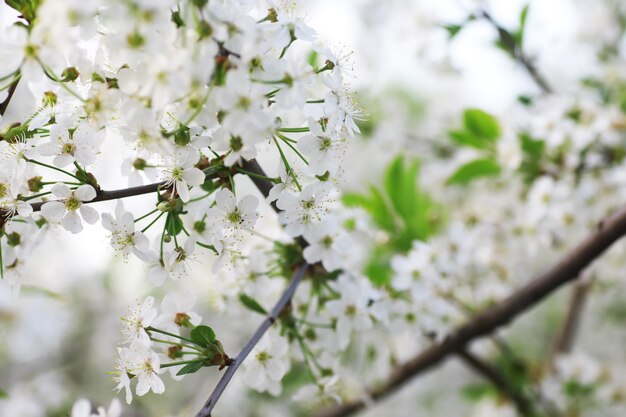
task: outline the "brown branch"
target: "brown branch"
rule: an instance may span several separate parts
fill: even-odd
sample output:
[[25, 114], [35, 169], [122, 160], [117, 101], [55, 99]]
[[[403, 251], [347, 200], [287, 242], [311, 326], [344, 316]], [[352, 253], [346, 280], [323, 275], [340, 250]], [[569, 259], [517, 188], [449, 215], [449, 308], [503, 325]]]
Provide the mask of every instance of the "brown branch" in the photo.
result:
[[[224, 391], [241, 364], [247, 357], [252, 350], [259, 342], [268, 329], [276, 322], [285, 308], [290, 302], [306, 272], [313, 265], [303, 262], [298, 267], [297, 272], [287, 288], [271, 312], [261, 324], [230, 365], [216, 386], [203, 406], [195, 417], [210, 417], [213, 410]], [[250, 178], [262, 194], [267, 198], [273, 185], [270, 181], [258, 177], [250, 176]], [[247, 161], [243, 160], [240, 165], [245, 170], [263, 177], [267, 176], [256, 160]], [[306, 241], [301, 238], [298, 242], [303, 248], [307, 245]], [[271, 205], [277, 213], [279, 210], [273, 201]]]
[[17, 88], [19, 81], [19, 79], [14, 81], [12, 85], [10, 86], [8, 91], [8, 95], [4, 102], [0, 103], [0, 116], [4, 115]]
[[564, 324], [554, 342], [551, 352], [551, 362], [558, 354], [570, 352], [577, 333], [585, 304], [594, 280], [583, 277], [572, 289], [568, 310], [566, 314]]
[[482, 10], [476, 17], [483, 18], [493, 26], [498, 32], [500, 44], [512, 58], [519, 62], [525, 69], [530, 76], [543, 92], [549, 94], [553, 92], [553, 90], [547, 81], [539, 71], [529, 57], [522, 51], [522, 46], [518, 44], [515, 37], [506, 29], [493, 19], [493, 18], [486, 10]]
[[210, 417], [213, 409], [239, 367], [266, 332], [278, 319], [287, 305], [289, 304], [298, 286], [302, 280], [309, 266], [305, 262], [298, 270], [288, 287], [282, 295], [271, 312], [265, 319], [229, 366], [204, 405], [198, 412], [195, 417]]
[[[147, 194], [156, 192], [167, 183], [164, 181], [146, 185], [115, 190], [105, 191], [107, 190], [97, 190], [97, 195], [93, 200], [84, 202], [84, 204], [91, 204], [99, 202], [114, 200]], [[210, 168], [205, 170], [205, 179], [214, 179], [219, 177], [219, 168]], [[7, 220], [10, 213], [8, 210], [0, 208], [0, 229]], [[42, 206], [45, 202], [30, 203], [34, 211], [36, 212], [40, 211]]]
[[464, 362], [475, 371], [493, 384], [496, 389], [511, 400], [521, 415], [525, 417], [532, 416], [533, 406], [532, 402], [521, 393], [517, 388], [513, 386], [499, 370], [475, 355], [466, 349], [460, 349], [457, 353]]
[[[443, 341], [433, 345], [395, 369], [384, 384], [370, 389], [364, 397], [375, 400], [381, 399], [394, 392], [416, 376], [439, 364], [449, 356], [462, 350], [472, 341], [493, 332], [511, 321], [563, 285], [578, 278], [579, 274], [615, 242], [626, 234], [626, 206], [600, 223], [592, 233], [551, 268], [533, 279], [526, 285], [499, 303], [474, 316], [472, 320], [456, 329]], [[318, 413], [317, 417], [340, 417], [350, 415], [365, 407], [366, 401], [361, 398]]]

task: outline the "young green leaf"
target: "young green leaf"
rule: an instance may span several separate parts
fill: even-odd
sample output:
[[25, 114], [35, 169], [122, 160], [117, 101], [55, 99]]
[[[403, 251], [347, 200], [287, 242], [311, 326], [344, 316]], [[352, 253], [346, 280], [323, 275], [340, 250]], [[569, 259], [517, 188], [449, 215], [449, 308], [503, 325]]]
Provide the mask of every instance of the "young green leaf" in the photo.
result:
[[201, 325], [194, 328], [190, 333], [190, 337], [193, 342], [200, 346], [207, 348], [211, 345], [216, 341], [216, 336], [213, 330], [209, 326]]
[[457, 169], [448, 179], [446, 183], [449, 185], [452, 184], [466, 184], [478, 178], [498, 175], [501, 171], [500, 165], [493, 159], [485, 158], [487, 159], [477, 159], [466, 164]]
[[203, 362], [198, 362], [190, 363], [186, 365], [179, 370], [176, 375], [178, 376], [195, 373], [196, 372], [203, 367]]
[[183, 228], [183, 224], [182, 220], [178, 214], [170, 212], [167, 218], [167, 227], [166, 229], [169, 235], [176, 236], [181, 233]]
[[247, 308], [252, 311], [258, 313], [262, 315], [267, 315], [267, 311], [254, 299], [244, 293], [240, 293], [239, 295], [239, 299], [242, 304]]
[[450, 39], [451, 39], [458, 35], [461, 30], [463, 29], [463, 25], [455, 24], [445, 24], [441, 26], [447, 30]]
[[464, 116], [463, 115], [465, 129], [476, 137], [493, 142], [499, 138], [501, 133], [499, 124], [495, 117], [488, 113], [476, 108], [465, 109]]

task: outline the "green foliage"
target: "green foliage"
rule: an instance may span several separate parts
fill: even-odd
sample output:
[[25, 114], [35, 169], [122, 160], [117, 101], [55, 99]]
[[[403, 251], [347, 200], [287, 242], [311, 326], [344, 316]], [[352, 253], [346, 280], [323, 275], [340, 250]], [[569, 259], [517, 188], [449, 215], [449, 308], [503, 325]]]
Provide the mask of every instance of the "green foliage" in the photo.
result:
[[37, 9], [43, 0], [5, 0], [5, 3], [10, 7], [19, 12], [22, 18], [23, 18], [30, 23], [35, 19]]
[[542, 169], [545, 146], [545, 141], [532, 138], [529, 134], [524, 133], [519, 136], [520, 144], [523, 155], [522, 162], [519, 169], [527, 183], [532, 183], [542, 173]]
[[166, 221], [166, 229], [167, 233], [171, 236], [176, 236], [182, 232], [184, 226], [182, 220], [178, 214], [173, 212], [169, 212]]
[[465, 164], [460, 167], [448, 178], [447, 183], [448, 185], [453, 184], [467, 184], [472, 181], [481, 177], [496, 176], [500, 174], [501, 168], [496, 160], [489, 158], [477, 159]]
[[596, 384], [582, 384], [574, 380], [565, 382], [563, 389], [564, 393], [568, 396], [579, 401], [586, 397], [590, 397], [594, 393], [597, 388]]
[[522, 9], [520, 16], [520, 22], [518, 30], [514, 33], [514, 37], [519, 48], [521, 49], [523, 45], [524, 36], [526, 25], [527, 18], [530, 4], [526, 4]]
[[199, 361], [198, 362], [190, 363], [184, 366], [178, 371], [176, 375], [180, 376], [182, 375], [191, 374], [196, 372], [201, 369], [204, 365], [203, 362]]
[[262, 315], [267, 315], [267, 312], [256, 300], [244, 293], [240, 293], [239, 295], [239, 299], [242, 304], [248, 309], [254, 312], [258, 313]]
[[473, 383], [466, 386], [462, 388], [461, 393], [464, 399], [470, 402], [478, 402], [487, 397], [497, 396], [498, 394], [494, 387], [490, 384], [486, 383]]
[[463, 128], [449, 132], [450, 138], [459, 145], [468, 146], [485, 151], [493, 151], [496, 143], [500, 137], [501, 133], [499, 124], [496, 118], [488, 113], [479, 109], [471, 108], [465, 110], [463, 116]]
[[450, 39], [451, 39], [458, 35], [463, 28], [463, 25], [457, 24], [446, 24], [442, 25], [442, 27], [447, 30]]
[[0, 399], [8, 398], [8, 396], [7, 392], [1, 389], [0, 390]]
[[347, 193], [343, 198], [344, 205], [351, 207], [359, 207], [365, 210], [379, 228], [387, 232], [390, 238], [389, 242], [383, 246], [377, 247], [372, 255], [365, 272], [376, 285], [385, 285], [391, 277], [390, 260], [394, 253], [406, 253], [411, 247], [414, 240], [426, 240], [438, 231], [442, 223], [441, 208], [419, 187], [419, 161], [406, 162], [403, 156], [398, 156], [388, 166], [384, 176], [382, 188], [370, 186], [368, 194]]
[[209, 326], [201, 325], [194, 328], [190, 333], [190, 338], [193, 342], [202, 347], [207, 348], [214, 344], [216, 340], [216, 336], [213, 330]]
[[479, 150], [484, 156], [476, 159], [458, 168], [447, 180], [447, 185], [465, 185], [476, 179], [491, 176], [496, 176], [500, 174], [501, 168], [495, 158], [496, 145], [501, 135], [501, 131], [500, 126], [496, 118], [490, 114], [482, 110], [474, 108], [470, 108], [465, 110], [463, 114], [463, 128], [449, 132], [449, 135], [452, 141], [459, 145], [473, 148]]

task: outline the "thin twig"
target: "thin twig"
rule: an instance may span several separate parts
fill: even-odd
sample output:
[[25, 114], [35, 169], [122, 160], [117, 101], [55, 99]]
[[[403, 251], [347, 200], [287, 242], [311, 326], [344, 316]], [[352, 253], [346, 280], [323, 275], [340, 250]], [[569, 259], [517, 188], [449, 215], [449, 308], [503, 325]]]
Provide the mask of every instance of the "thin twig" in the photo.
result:
[[572, 289], [570, 300], [564, 323], [562, 328], [554, 342], [551, 352], [551, 362], [559, 353], [566, 353], [570, 351], [572, 347], [578, 330], [582, 315], [583, 310], [591, 288], [593, 284], [593, 280], [587, 277], [583, 277]]
[[258, 343], [266, 332], [278, 319], [285, 308], [290, 302], [297, 288], [304, 276], [309, 266], [306, 262], [299, 268], [291, 282], [276, 304], [271, 312], [265, 319], [239, 353], [233, 360], [200, 411], [196, 415], [196, 417], [210, 417], [213, 409], [239, 367], [243, 362], [252, 350]]
[[495, 388], [512, 401], [521, 415], [525, 417], [532, 416], [533, 407], [532, 402], [521, 393], [517, 388], [513, 386], [499, 370], [475, 355], [466, 349], [460, 349], [457, 353], [463, 361], [475, 371], [492, 383]]
[[[97, 190], [97, 195], [93, 200], [85, 201], [84, 204], [91, 204], [99, 202], [114, 200], [148, 194], [156, 192], [166, 185], [167, 181], [165, 181], [139, 186], [115, 190], [105, 191], [107, 190]], [[205, 170], [205, 181], [209, 179], [214, 179], [219, 177], [219, 170]], [[37, 202], [35, 203], [31, 203], [31, 206], [35, 212], [40, 211], [42, 206], [45, 202]], [[0, 208], [0, 222], [8, 216], [9, 212]]]
[[[385, 383], [369, 390], [364, 396], [368, 401], [381, 399], [389, 395], [418, 375], [441, 363], [449, 356], [465, 348], [469, 342], [491, 333], [508, 323], [565, 284], [578, 278], [583, 270], [587, 267], [615, 242], [626, 234], [626, 206], [600, 223], [592, 233], [551, 268], [533, 279], [526, 285], [499, 303], [474, 316], [468, 323], [459, 327], [441, 342], [433, 345], [395, 369], [390, 375]], [[365, 399], [358, 399], [321, 412], [317, 417], [341, 417], [350, 415], [365, 407], [366, 403]]]
[[516, 42], [515, 38], [508, 30], [504, 28], [497, 22], [493, 18], [484, 8], [476, 17], [483, 18], [491, 24], [498, 32], [500, 43], [511, 56], [521, 64], [543, 92], [549, 94], [553, 92], [553, 90], [547, 81], [537, 69], [534, 64], [530, 59], [523, 51], [521, 46]]
[[8, 91], [8, 95], [4, 102], [0, 103], [0, 116], [4, 115], [17, 88], [19, 82], [19, 78], [13, 82], [13, 84], [9, 87]]

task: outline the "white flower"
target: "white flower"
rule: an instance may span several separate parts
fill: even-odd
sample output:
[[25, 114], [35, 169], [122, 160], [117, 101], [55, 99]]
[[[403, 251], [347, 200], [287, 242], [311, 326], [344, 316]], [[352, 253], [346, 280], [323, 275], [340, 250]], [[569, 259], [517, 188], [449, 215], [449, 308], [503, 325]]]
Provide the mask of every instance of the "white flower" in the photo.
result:
[[255, 224], [259, 216], [256, 210], [258, 206], [258, 200], [255, 196], [247, 195], [237, 203], [235, 196], [229, 189], [222, 189], [217, 192], [215, 197], [216, 207], [210, 208], [207, 212], [207, 216], [213, 219], [215, 226], [226, 231], [225, 235], [230, 236], [241, 230], [251, 229]]
[[322, 262], [324, 268], [328, 271], [333, 271], [341, 267], [343, 258], [347, 254], [349, 247], [349, 241], [336, 221], [329, 220], [321, 223], [315, 227], [306, 229], [303, 236], [309, 244], [303, 251], [304, 258], [310, 263]]
[[332, 406], [333, 404], [337, 404], [341, 402], [341, 398], [335, 390], [339, 377], [335, 374], [334, 376], [321, 378], [318, 384], [311, 384], [303, 386], [300, 390], [296, 392], [291, 400], [300, 402], [303, 401], [313, 402], [316, 404], [322, 404], [326, 406]]
[[252, 388], [260, 392], [266, 391], [272, 395], [277, 396], [282, 390], [282, 386], [280, 382], [289, 369], [288, 344], [284, 338], [272, 332], [265, 335], [252, 351], [248, 360], [244, 363], [246, 368], [244, 377], [247, 384]]
[[51, 189], [53, 196], [63, 201], [51, 201], [43, 204], [41, 210], [44, 217], [56, 222], [60, 221], [65, 229], [75, 234], [80, 232], [83, 228], [81, 217], [89, 224], [93, 224], [97, 222], [99, 216], [97, 211], [93, 208], [82, 203], [92, 201], [97, 195], [96, 190], [90, 185], [83, 185], [72, 191], [67, 185], [60, 183], [56, 183]]
[[307, 185], [298, 195], [288, 192], [284, 192], [277, 201], [277, 207], [284, 211], [280, 213], [279, 217], [286, 226], [285, 229], [286, 233], [293, 237], [302, 234], [305, 228], [322, 221], [326, 213], [329, 194], [334, 189], [328, 182], [317, 182]]
[[199, 161], [200, 155], [195, 151], [187, 151], [189, 152], [181, 151], [177, 152], [172, 163], [163, 170], [166, 176], [166, 187], [172, 187], [174, 194], [178, 194], [183, 202], [186, 203], [190, 200], [189, 186], [198, 186], [203, 184], [205, 180], [205, 174], [199, 169], [194, 166]]
[[28, 203], [19, 198], [19, 196], [27, 191], [27, 188], [18, 186], [17, 183], [11, 183], [0, 181], [0, 209], [6, 211], [9, 217], [13, 217], [16, 213], [24, 217], [29, 217], [33, 212], [32, 206]]
[[137, 367], [132, 370], [132, 373], [137, 377], [138, 381], [134, 392], [139, 396], [142, 396], [151, 390], [156, 394], [162, 394], [165, 390], [165, 386], [159, 376], [160, 371], [160, 360], [158, 356], [154, 351], [146, 349], [146, 350], [138, 352]]
[[178, 332], [180, 327], [187, 327], [196, 326], [200, 324], [202, 320], [201, 316], [191, 310], [196, 300], [196, 296], [189, 292], [182, 292], [180, 293], [168, 293], [161, 303], [161, 315], [155, 320], [154, 325], [160, 329], [172, 332]]
[[117, 384], [115, 388], [119, 393], [123, 388], [125, 391], [125, 398], [128, 405], [132, 402], [132, 396], [131, 381], [130, 377], [131, 371], [135, 366], [134, 361], [135, 355], [131, 349], [127, 347], [117, 347], [118, 356], [116, 362], [113, 380]]
[[143, 304], [135, 306], [126, 317], [122, 317], [122, 332], [125, 342], [132, 343], [136, 341], [140, 342], [145, 346], [150, 346], [150, 337], [145, 329], [150, 327], [158, 312], [153, 307], [154, 301], [154, 297], [150, 296], [144, 300]]
[[[72, 127], [73, 120], [66, 117], [64, 118], [60, 117], [56, 124], [50, 127], [50, 141], [38, 147], [39, 153], [44, 156], [54, 156], [53, 162], [56, 166], [63, 167], [67, 166], [75, 161], [84, 166], [92, 165], [96, 160], [96, 153], [100, 145], [102, 135], [86, 123], [81, 122], [75, 130]], [[69, 129], [73, 129], [71, 134]]]
[[372, 321], [368, 307], [370, 300], [368, 294], [364, 292], [364, 288], [351, 276], [344, 274], [332, 285], [340, 295], [340, 299], [330, 301], [326, 304], [326, 308], [331, 316], [336, 319], [336, 333], [338, 340], [338, 345], [339, 349], [344, 350], [349, 344], [353, 331], [364, 331], [372, 328]]
[[92, 414], [92, 408], [91, 404], [88, 400], [84, 399], [79, 399], [73, 404], [71, 412], [71, 417], [121, 417], [121, 405], [118, 400], [114, 399], [111, 403], [108, 409], [105, 410], [104, 407], [98, 407], [98, 414]]
[[315, 121], [310, 119], [308, 124], [311, 134], [301, 137], [298, 142], [298, 147], [308, 158], [309, 165], [308, 166], [315, 175], [323, 175], [328, 171], [332, 176], [336, 173], [340, 165], [338, 159], [340, 155], [341, 139], [335, 136], [337, 132], [327, 131], [323, 130], [322, 126]]
[[111, 243], [114, 249], [121, 252], [123, 259], [127, 259], [132, 252], [139, 258], [143, 260], [147, 259], [145, 252], [149, 249], [149, 242], [146, 236], [141, 232], [135, 231], [135, 222], [132, 214], [125, 211], [122, 201], [118, 200], [115, 213], [115, 218], [106, 212], [102, 216], [102, 223], [103, 227], [111, 232]]

